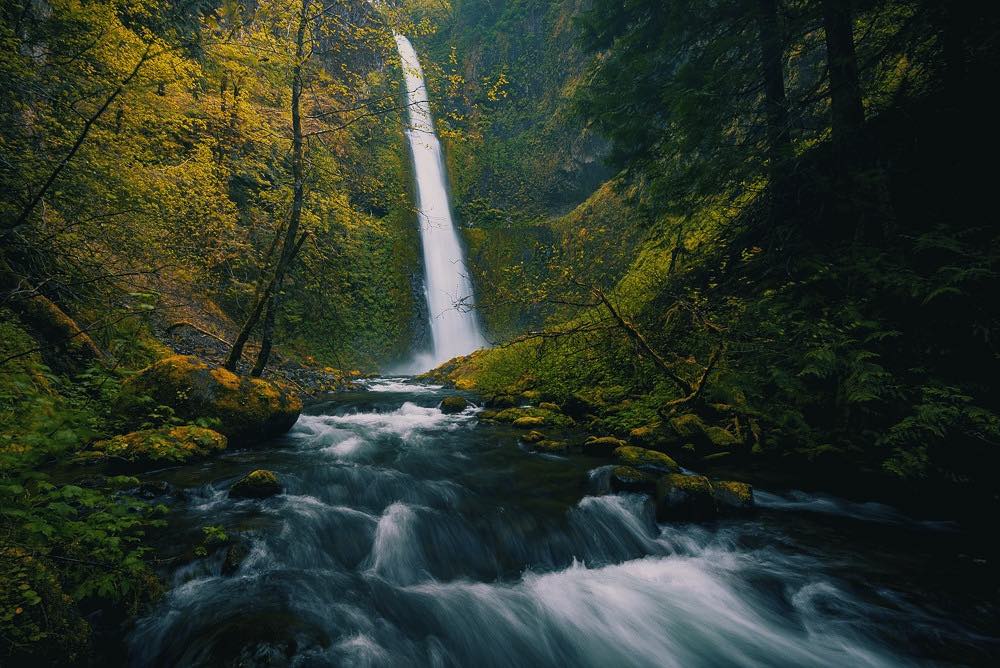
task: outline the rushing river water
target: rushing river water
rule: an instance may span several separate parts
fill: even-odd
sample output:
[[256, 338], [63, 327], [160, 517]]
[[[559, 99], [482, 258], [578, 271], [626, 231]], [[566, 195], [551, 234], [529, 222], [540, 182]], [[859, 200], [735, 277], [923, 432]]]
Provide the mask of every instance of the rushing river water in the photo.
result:
[[[223, 576], [223, 551], [173, 567], [170, 593], [152, 615], [139, 621], [130, 638], [130, 661], [135, 666], [638, 666], [869, 666], [986, 664], [999, 646], [988, 636], [996, 609], [954, 563], [960, 534], [948, 525], [913, 522], [888, 507], [799, 494], [756, 493], [760, 509], [755, 516], [704, 524], [656, 524], [648, 497], [606, 493], [606, 461], [536, 455], [519, 448], [512, 427], [478, 422], [472, 410], [445, 416], [436, 407], [444, 393], [437, 388], [388, 378], [308, 409], [290, 434], [264, 448], [231, 453], [213, 462], [161, 472], [158, 477], [185, 491], [165, 541], [178, 545], [206, 525], [221, 525], [249, 544], [249, 554], [235, 573]], [[227, 488], [253, 467], [277, 471], [287, 492], [263, 501], [228, 499]]]

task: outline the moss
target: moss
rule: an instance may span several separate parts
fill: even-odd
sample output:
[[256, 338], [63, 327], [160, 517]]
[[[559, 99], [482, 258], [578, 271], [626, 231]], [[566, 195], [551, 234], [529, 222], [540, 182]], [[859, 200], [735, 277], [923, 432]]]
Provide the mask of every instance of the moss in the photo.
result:
[[545, 439], [533, 444], [533, 448], [540, 451], [552, 453], [562, 453], [568, 450], [569, 446], [568, 442], [562, 441]]
[[249, 473], [238, 481], [230, 488], [229, 496], [235, 498], [253, 498], [258, 499], [276, 495], [282, 492], [283, 488], [276, 474], [268, 470], [258, 469]]
[[615, 449], [613, 453], [617, 460], [623, 464], [634, 467], [657, 469], [666, 472], [674, 472], [679, 470], [678, 464], [670, 457], [663, 453], [634, 446], [622, 446]]
[[454, 394], [443, 399], [440, 405], [440, 410], [446, 414], [451, 414], [458, 413], [464, 410], [468, 407], [469, 403], [465, 398]]
[[700, 438], [705, 434], [706, 426], [700, 417], [694, 414], [686, 414], [673, 418], [670, 422], [671, 427], [682, 439], [691, 440]]
[[478, 419], [484, 421], [491, 421], [495, 420], [500, 412], [492, 409], [485, 409], [476, 414]]
[[627, 445], [625, 441], [611, 436], [597, 437], [592, 436], [587, 439], [582, 447], [585, 453], [603, 456], [611, 455], [617, 449]]
[[178, 427], [143, 430], [119, 436], [93, 444], [89, 453], [83, 453], [86, 460], [109, 464], [115, 468], [141, 470], [184, 463], [206, 457], [226, 449], [227, 437], [215, 431], [195, 426], [180, 426]]
[[536, 443], [545, 440], [545, 436], [541, 431], [533, 430], [528, 432], [520, 437], [523, 442], [528, 443]]
[[649, 473], [630, 466], [617, 466], [612, 469], [610, 480], [611, 489], [616, 492], [634, 492], [651, 493], [655, 491], [656, 485], [656, 477]]
[[674, 473], [662, 476], [656, 481], [656, 501], [657, 517], [662, 520], [678, 519], [691, 520], [708, 519], [715, 516], [716, 506], [712, 491], [712, 485], [705, 476], [686, 475]]
[[75, 665], [85, 657], [89, 646], [90, 627], [80, 615], [69, 596], [65, 594], [55, 573], [47, 562], [18, 547], [0, 548], [0, 606], [0, 665]]
[[176, 355], [157, 362], [139, 372], [124, 383], [118, 409], [138, 422], [149, 407], [145, 399], [149, 396], [156, 404], [170, 406], [181, 419], [215, 418], [219, 420], [218, 431], [229, 437], [232, 442], [253, 443], [288, 431], [297, 419], [302, 407], [301, 400], [283, 387], [261, 379], [241, 377], [221, 368], [212, 368], [192, 356]]
[[520, 396], [521, 400], [527, 403], [535, 403], [539, 401], [542, 397], [542, 393], [538, 391], [534, 390], [527, 390], [522, 392]]
[[544, 418], [536, 416], [523, 416], [515, 419], [512, 424], [516, 427], [521, 428], [528, 428], [542, 426], [545, 424]]
[[557, 413], [561, 411], [560, 407], [556, 404], [551, 402], [542, 402], [538, 404], [538, 408], [544, 410]]
[[724, 448], [730, 447], [739, 444], [739, 440], [730, 432], [720, 427], [707, 427], [705, 430], [705, 435], [710, 443], [715, 447]]
[[751, 509], [754, 505], [752, 488], [749, 484], [733, 481], [717, 481], [712, 483], [712, 489], [713, 497], [719, 510], [741, 511]]
[[521, 418], [540, 418], [542, 422], [528, 424], [525, 426], [537, 426], [543, 424], [559, 427], [567, 427], [573, 425], [573, 420], [568, 416], [539, 408], [531, 407], [516, 407], [505, 409], [496, 414], [494, 418], [498, 421], [515, 423]]

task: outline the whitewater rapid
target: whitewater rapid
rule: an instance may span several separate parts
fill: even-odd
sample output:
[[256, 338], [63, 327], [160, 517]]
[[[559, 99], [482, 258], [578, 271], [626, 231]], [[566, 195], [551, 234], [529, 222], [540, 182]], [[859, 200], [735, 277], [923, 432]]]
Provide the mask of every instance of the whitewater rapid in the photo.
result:
[[406, 132], [413, 162], [420, 234], [422, 244], [425, 292], [430, 322], [433, 349], [431, 354], [414, 360], [411, 371], [422, 371], [457, 356], [467, 354], [486, 345], [475, 311], [474, 294], [461, 243], [453, 220], [449, 201], [446, 174], [440, 143], [436, 135], [421, 66], [413, 46], [405, 36], [397, 35], [395, 39], [404, 74], [409, 122]]
[[[478, 421], [475, 406], [449, 416], [437, 407], [447, 390], [397, 379], [368, 381], [369, 388], [309, 407], [290, 434], [261, 449], [231, 452], [215, 462], [161, 473], [165, 480], [185, 490], [165, 541], [175, 546], [177, 533], [199, 534], [204, 525], [220, 525], [249, 551], [231, 575], [223, 570], [225, 546], [199, 561], [167, 560], [171, 590], [154, 612], [138, 622], [129, 640], [133, 666], [417, 666], [536, 667], [896, 666], [931, 665], [946, 656], [959, 665], [982, 663], [999, 645], [982, 630], [990, 623], [981, 603], [935, 593], [931, 572], [946, 562], [925, 550], [957, 541], [957, 534], [912, 521], [890, 508], [798, 493], [757, 494], [762, 509], [757, 516], [702, 524], [657, 524], [648, 496], [611, 493], [606, 484], [607, 461], [581, 456], [544, 458], [519, 447], [514, 427]], [[230, 499], [225, 490], [248, 469], [275, 469], [286, 493], [263, 501]], [[927, 588], [915, 591], [914, 577]]]

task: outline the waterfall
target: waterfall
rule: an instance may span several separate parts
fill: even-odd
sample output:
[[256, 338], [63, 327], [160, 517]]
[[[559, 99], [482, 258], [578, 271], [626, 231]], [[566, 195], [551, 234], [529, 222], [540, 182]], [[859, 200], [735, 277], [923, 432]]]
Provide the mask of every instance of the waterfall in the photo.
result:
[[422, 245], [426, 296], [433, 344], [431, 359], [417, 359], [413, 365], [423, 370], [457, 356], [467, 354], [486, 345], [474, 309], [474, 296], [462, 249], [451, 213], [440, 144], [435, 132], [421, 66], [411, 43], [405, 36], [395, 35], [396, 42], [404, 73], [409, 113], [409, 126], [406, 132], [413, 158], [420, 232]]

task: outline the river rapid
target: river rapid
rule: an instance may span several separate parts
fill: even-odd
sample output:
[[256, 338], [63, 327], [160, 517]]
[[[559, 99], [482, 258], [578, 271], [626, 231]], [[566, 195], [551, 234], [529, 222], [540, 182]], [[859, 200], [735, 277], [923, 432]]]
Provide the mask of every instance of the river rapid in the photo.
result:
[[[170, 591], [155, 611], [138, 622], [128, 639], [131, 666], [557, 666], [850, 666], [989, 665], [997, 653], [995, 593], [976, 585], [978, 560], [961, 556], [963, 534], [949, 524], [914, 521], [888, 507], [783, 491], [756, 491], [759, 510], [754, 516], [700, 524], [656, 524], [650, 499], [642, 495], [608, 493], [606, 460], [533, 454], [520, 447], [512, 426], [477, 422], [474, 408], [447, 416], [435, 407], [448, 392], [404, 379], [378, 379], [364, 389], [311, 405], [289, 434], [261, 448], [231, 452], [213, 461], [159, 472], [156, 477], [170, 484], [171, 524], [159, 539], [165, 552], [196, 541], [204, 525], [221, 525], [250, 549], [234, 573], [223, 575], [224, 547], [196, 560], [178, 558], [166, 567]], [[254, 467], [275, 470], [286, 487], [284, 494], [262, 501], [229, 499], [228, 486]]]

